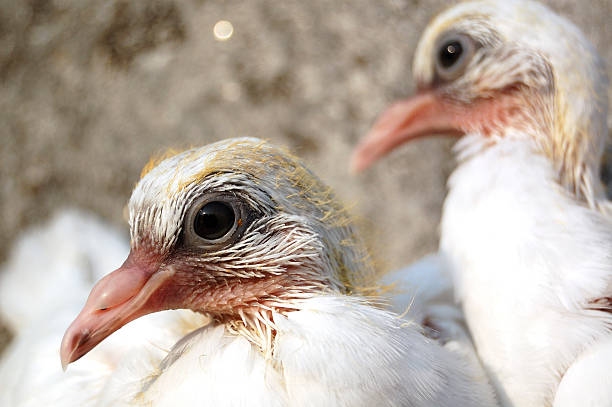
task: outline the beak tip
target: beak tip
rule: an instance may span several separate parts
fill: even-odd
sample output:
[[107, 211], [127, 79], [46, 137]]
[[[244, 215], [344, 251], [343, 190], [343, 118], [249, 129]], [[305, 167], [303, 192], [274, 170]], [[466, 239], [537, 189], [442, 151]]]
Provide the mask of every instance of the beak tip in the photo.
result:
[[62, 367], [62, 370], [65, 372], [69, 364], [73, 362], [79, 358], [75, 357], [80, 345], [82, 344], [82, 339], [86, 336], [82, 335], [75, 335], [75, 331], [71, 325], [65, 333], [60, 346], [60, 350], [59, 354]]
[[62, 369], [64, 372], [66, 371], [68, 366], [71, 362], [71, 359], [73, 352], [68, 352], [70, 353], [65, 352], [65, 350], [63, 346], [60, 350], [60, 358]]

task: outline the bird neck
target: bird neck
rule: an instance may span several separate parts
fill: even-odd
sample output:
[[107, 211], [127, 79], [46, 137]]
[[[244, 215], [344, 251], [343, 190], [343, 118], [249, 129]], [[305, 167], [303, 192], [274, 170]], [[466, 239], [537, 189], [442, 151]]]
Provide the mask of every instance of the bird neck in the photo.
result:
[[182, 300], [182, 303], [190, 303], [189, 308], [195, 311], [209, 316], [218, 323], [226, 325], [228, 331], [243, 336], [265, 355], [269, 357], [271, 354], [273, 341], [277, 331], [274, 318], [300, 309], [304, 300], [325, 294], [333, 293], [338, 291], [330, 287], [329, 282], [318, 279], [316, 273], [307, 274], [303, 272], [299, 273], [288, 269], [285, 274], [273, 275], [267, 275], [261, 278], [252, 277], [248, 278], [229, 278], [223, 281], [218, 281], [211, 285], [201, 284], [183, 290], [183, 295], [187, 291], [192, 290], [187, 295], [188, 301]]
[[576, 95], [576, 100], [569, 100], [565, 93], [558, 91], [555, 97], [554, 106], [554, 123], [551, 135], [545, 139], [549, 142], [544, 144], [542, 150], [553, 163], [559, 175], [559, 182], [579, 200], [585, 202], [590, 207], [605, 212], [607, 206], [606, 202], [605, 191], [599, 177], [599, 172], [608, 131], [606, 122], [607, 100], [588, 103], [580, 95]]
[[537, 113], [527, 127], [522, 129], [535, 143], [537, 151], [543, 154], [549, 159], [558, 175], [558, 183], [574, 196], [577, 200], [585, 202], [591, 208], [605, 210], [605, 192], [599, 179], [599, 171], [607, 133], [607, 95], [601, 96], [588, 84], [578, 87], [556, 77], [555, 87], [552, 92], [528, 91], [525, 105], [532, 111]]
[[547, 158], [556, 175], [555, 181], [576, 199], [583, 202], [590, 207], [604, 213], [609, 211], [610, 205], [605, 196], [605, 191], [599, 177], [599, 169], [602, 158], [604, 134], [607, 130], [605, 120], [600, 119], [602, 115], [591, 111], [584, 111], [584, 116], [575, 117], [575, 111], [568, 108], [567, 100], [556, 95], [533, 91], [521, 96], [520, 109], [513, 109], [503, 114], [498, 124], [488, 128], [469, 128], [466, 135], [454, 147], [459, 164], [471, 159], [485, 150], [501, 143], [519, 141], [533, 152]]

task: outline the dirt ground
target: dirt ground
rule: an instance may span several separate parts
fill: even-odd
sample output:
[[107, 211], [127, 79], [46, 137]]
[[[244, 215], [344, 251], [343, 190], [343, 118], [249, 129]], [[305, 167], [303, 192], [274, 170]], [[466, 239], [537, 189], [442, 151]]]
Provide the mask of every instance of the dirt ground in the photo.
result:
[[[352, 177], [347, 168], [350, 152], [381, 110], [395, 98], [412, 93], [411, 62], [416, 40], [429, 19], [448, 3], [440, 0], [360, 0], [326, 1], [321, 0], [183, 1], [32, 0], [24, 1], [1, 0], [0, 5], [0, 233], [0, 261], [4, 260], [13, 240], [24, 227], [44, 221], [58, 207], [71, 206], [88, 209], [115, 224], [123, 225], [122, 211], [140, 171], [149, 156], [170, 147], [198, 146], [227, 137], [250, 135], [265, 138], [294, 149], [326, 181], [368, 221], [368, 238], [379, 259], [389, 267], [398, 267], [436, 249], [441, 205], [445, 192], [445, 179], [453, 167], [449, 139], [427, 139], [401, 148], [364, 175]], [[546, 2], [579, 25], [600, 51], [612, 71], [611, 23], [612, 0], [582, 2], [562, 0]], [[231, 21], [234, 34], [226, 41], [216, 40], [212, 29], [219, 20]], [[0, 348], [8, 336], [0, 327]]]

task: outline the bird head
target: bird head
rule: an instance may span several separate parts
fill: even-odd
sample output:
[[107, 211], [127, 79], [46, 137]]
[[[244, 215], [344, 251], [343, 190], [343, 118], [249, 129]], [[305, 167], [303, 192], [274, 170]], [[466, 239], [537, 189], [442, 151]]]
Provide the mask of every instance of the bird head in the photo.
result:
[[321, 294], [355, 292], [371, 272], [367, 254], [356, 235], [347, 212], [325, 185], [292, 155], [259, 139], [241, 138], [219, 142], [202, 148], [194, 149], [148, 164], [129, 201], [131, 251], [123, 265], [100, 280], [93, 288], [82, 311], [65, 333], [61, 346], [61, 359], [64, 367], [84, 355], [109, 335], [127, 323], [146, 314], [169, 309], [189, 309], [209, 315], [218, 321], [229, 324], [263, 347], [269, 338], [275, 314], [299, 309], [302, 300]]
[[602, 61], [592, 46], [577, 27], [545, 6], [525, 0], [490, 1], [484, 0], [457, 4], [441, 13], [425, 29], [415, 53], [413, 71], [418, 91], [412, 98], [398, 102], [385, 112], [356, 150], [352, 163], [353, 170], [362, 170], [403, 142], [422, 136], [434, 134], [475, 135], [486, 145], [504, 138], [529, 138], [540, 152], [548, 157], [558, 171], [560, 182], [582, 199], [592, 202], [600, 192], [597, 177], [602, 148], [607, 136], [607, 80]]

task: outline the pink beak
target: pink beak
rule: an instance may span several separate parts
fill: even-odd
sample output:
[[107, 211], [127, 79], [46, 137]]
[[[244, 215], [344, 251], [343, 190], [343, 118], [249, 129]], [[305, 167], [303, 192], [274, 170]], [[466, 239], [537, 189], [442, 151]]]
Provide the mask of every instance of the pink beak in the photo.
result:
[[394, 104], [381, 115], [371, 130], [357, 147], [352, 156], [350, 165], [352, 172], [359, 172], [368, 168], [376, 161], [398, 146], [410, 140], [420, 137], [440, 133], [456, 135], [461, 135], [466, 124], [469, 120], [470, 111], [458, 104], [448, 100], [434, 91], [429, 90], [420, 93], [406, 100], [399, 101]]
[[127, 323], [144, 315], [164, 309], [164, 296], [162, 288], [174, 273], [173, 268], [164, 268], [158, 269], [159, 264], [147, 264], [138, 260], [133, 251], [121, 267], [101, 279], [93, 288], [83, 309], [67, 330], [62, 340], [60, 351], [61, 362], [64, 369], [70, 364], [86, 354], [104, 339]]

